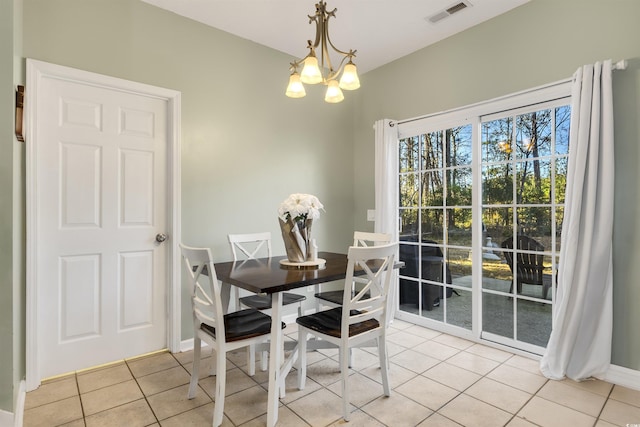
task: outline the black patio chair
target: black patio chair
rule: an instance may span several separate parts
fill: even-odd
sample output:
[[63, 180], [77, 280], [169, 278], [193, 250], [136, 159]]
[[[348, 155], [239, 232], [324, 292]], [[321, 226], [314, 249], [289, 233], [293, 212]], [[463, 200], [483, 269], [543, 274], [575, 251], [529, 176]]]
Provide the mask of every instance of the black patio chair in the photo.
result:
[[[543, 290], [543, 298], [547, 298], [548, 291], [551, 287], [551, 276], [543, 273], [544, 246], [533, 238], [525, 235], [517, 235], [515, 239], [517, 243], [516, 250], [513, 251], [514, 238], [510, 237], [502, 242], [501, 247], [505, 249], [504, 255], [512, 273], [515, 274], [518, 294], [522, 292], [522, 283], [542, 286]], [[509, 292], [513, 292], [513, 279], [511, 285]], [[514, 273], [514, 254], [515, 256], [515, 267], [516, 269]]]

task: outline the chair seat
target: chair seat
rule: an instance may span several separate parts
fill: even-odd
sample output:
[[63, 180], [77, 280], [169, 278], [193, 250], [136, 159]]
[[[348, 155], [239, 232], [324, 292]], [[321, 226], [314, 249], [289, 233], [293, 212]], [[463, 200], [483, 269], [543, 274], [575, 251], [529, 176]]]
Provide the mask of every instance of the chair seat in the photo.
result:
[[[259, 311], [252, 309], [245, 309], [224, 315], [225, 332], [226, 336], [225, 342], [231, 342], [268, 334], [271, 332], [271, 317]], [[207, 324], [202, 323], [200, 328], [210, 335], [215, 338], [215, 328]], [[282, 328], [284, 329], [286, 325], [283, 321]]]
[[[344, 291], [342, 290], [338, 290], [334, 291], [329, 291], [316, 293], [314, 296], [319, 299], [338, 305], [342, 305], [343, 301]], [[365, 296], [367, 298], [369, 298], [369, 293], [367, 292]]]
[[[318, 312], [310, 315], [300, 317], [296, 319], [296, 323], [311, 330], [338, 338], [341, 336], [342, 307], [337, 307], [332, 309]], [[379, 322], [373, 318], [365, 321], [350, 325], [349, 330], [349, 337], [354, 336], [373, 329], [380, 327]], [[351, 313], [353, 315], [359, 313], [353, 309]]]
[[[245, 306], [253, 309], [260, 310], [266, 310], [271, 308], [271, 295], [257, 295], [257, 294], [239, 298], [240, 302]], [[283, 305], [295, 304], [300, 302], [306, 300], [305, 296], [292, 293], [288, 293], [284, 292], [283, 295]]]

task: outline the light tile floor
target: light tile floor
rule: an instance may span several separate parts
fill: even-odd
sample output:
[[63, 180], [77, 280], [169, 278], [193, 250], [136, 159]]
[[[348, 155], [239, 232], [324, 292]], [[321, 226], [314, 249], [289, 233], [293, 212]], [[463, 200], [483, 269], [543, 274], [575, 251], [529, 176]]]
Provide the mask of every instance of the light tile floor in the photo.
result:
[[[374, 349], [358, 350], [354, 353], [350, 387], [354, 412], [348, 425], [341, 419], [340, 377], [336, 350], [310, 352], [307, 385], [303, 391], [297, 390], [295, 370], [287, 377], [287, 396], [281, 400], [278, 426], [358, 426], [483, 427], [510, 426], [579, 427], [586, 426], [607, 427], [640, 424], [640, 392], [598, 380], [582, 382], [548, 380], [539, 373], [537, 361], [404, 322], [395, 320], [389, 334], [391, 397], [383, 396], [377, 357]], [[45, 381], [38, 390], [26, 394], [24, 426], [204, 426], [211, 426], [215, 377], [206, 377], [211, 354], [205, 352], [199, 393], [193, 400], [186, 399], [193, 352], [174, 354], [163, 352]], [[266, 424], [267, 374], [258, 369], [254, 378], [246, 374], [246, 357], [243, 350], [228, 356], [227, 393], [223, 426], [262, 426]], [[289, 339], [295, 339], [297, 334], [295, 324], [284, 329]]]

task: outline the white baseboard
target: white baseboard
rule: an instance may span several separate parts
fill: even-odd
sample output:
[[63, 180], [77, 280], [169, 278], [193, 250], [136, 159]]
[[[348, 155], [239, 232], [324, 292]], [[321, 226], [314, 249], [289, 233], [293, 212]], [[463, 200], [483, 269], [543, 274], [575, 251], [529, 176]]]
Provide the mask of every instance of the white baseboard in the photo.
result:
[[14, 425], [14, 414], [6, 411], [0, 410], [0, 427], [13, 427]]
[[[184, 352], [193, 350], [194, 346], [194, 340], [193, 338], [181, 341], [180, 346], [180, 352]], [[203, 341], [201, 341], [201, 345], [203, 349], [204, 348], [208, 346], [207, 342]]]
[[6, 411], [0, 409], [0, 427], [23, 427], [24, 406], [26, 395], [26, 383], [23, 379], [19, 384], [18, 389], [16, 393], [15, 400], [15, 407], [13, 413]]
[[640, 371], [627, 368], [615, 365], [611, 365], [608, 370], [604, 377], [600, 379], [611, 383], [632, 389], [636, 390], [640, 390]]
[[23, 425], [24, 411], [26, 395], [26, 381], [22, 380], [19, 384], [16, 399], [15, 408], [14, 427], [22, 427]]

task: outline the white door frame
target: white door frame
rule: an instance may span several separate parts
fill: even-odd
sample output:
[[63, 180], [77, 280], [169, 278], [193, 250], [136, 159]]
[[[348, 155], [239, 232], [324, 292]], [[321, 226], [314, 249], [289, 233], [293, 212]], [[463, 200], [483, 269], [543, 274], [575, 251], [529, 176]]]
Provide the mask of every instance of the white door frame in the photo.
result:
[[168, 230], [170, 246], [168, 258], [170, 261], [167, 267], [167, 346], [172, 353], [180, 350], [181, 332], [181, 305], [180, 301], [181, 263], [178, 244], [181, 240], [181, 187], [180, 178], [181, 128], [181, 93], [177, 91], [148, 85], [53, 64], [27, 58], [26, 108], [25, 112], [26, 170], [26, 385], [27, 391], [33, 390], [40, 385], [40, 357], [38, 343], [37, 280], [37, 252], [38, 236], [37, 219], [39, 214], [37, 204], [36, 131], [38, 123], [36, 103], [43, 77], [77, 82], [113, 90], [122, 91], [166, 100], [168, 104], [167, 121], [168, 127], [167, 168], [167, 186], [169, 194], [167, 198]]

